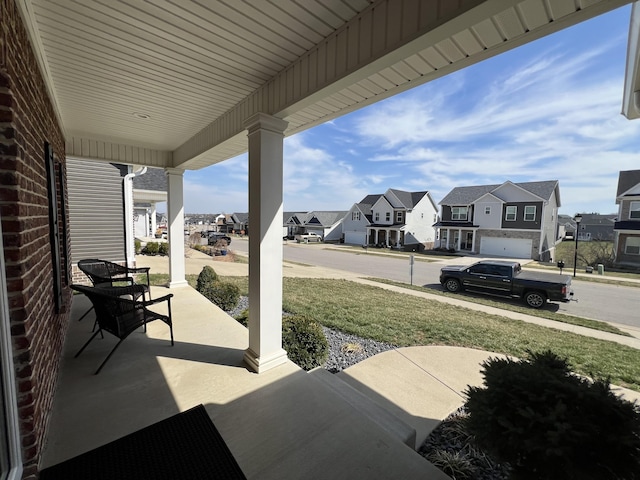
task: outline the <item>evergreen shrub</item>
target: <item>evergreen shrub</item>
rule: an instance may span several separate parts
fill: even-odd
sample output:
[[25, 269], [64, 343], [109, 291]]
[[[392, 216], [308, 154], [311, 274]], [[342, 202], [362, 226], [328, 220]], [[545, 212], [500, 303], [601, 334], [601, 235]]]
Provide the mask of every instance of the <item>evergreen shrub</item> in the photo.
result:
[[196, 284], [196, 290], [202, 294], [205, 286], [213, 283], [218, 280], [218, 275], [212, 267], [207, 265], [208, 266], [204, 266], [202, 270], [198, 276]]
[[282, 338], [283, 347], [287, 352], [289, 359], [305, 370], [310, 370], [321, 365], [327, 360], [329, 352], [329, 344], [320, 325], [308, 317], [301, 315], [292, 315], [283, 317], [282, 324], [283, 329]]
[[149, 255], [156, 255], [158, 254], [159, 246], [157, 242], [148, 242], [142, 250], [142, 253]]
[[240, 296], [240, 290], [238, 286], [233, 283], [217, 280], [206, 284], [205, 284], [200, 293], [223, 310], [228, 311], [232, 310], [237, 306]]
[[564, 479], [597, 480], [638, 479], [640, 470], [640, 411], [639, 406], [614, 395], [607, 380], [598, 379], [592, 380], [573, 374], [567, 361], [550, 351], [540, 353], [530, 353], [529, 360], [491, 359], [483, 364], [484, 387], [470, 387], [467, 391], [468, 429], [480, 447], [500, 462], [508, 462], [512, 469], [512, 478], [521, 480]]

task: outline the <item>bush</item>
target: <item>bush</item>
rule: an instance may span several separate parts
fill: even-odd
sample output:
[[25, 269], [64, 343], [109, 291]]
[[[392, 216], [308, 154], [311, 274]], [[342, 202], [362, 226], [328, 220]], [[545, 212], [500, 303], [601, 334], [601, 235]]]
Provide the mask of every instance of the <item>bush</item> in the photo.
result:
[[196, 290], [202, 294], [204, 289], [208, 284], [209, 285], [218, 280], [218, 275], [212, 267], [207, 265], [208, 266], [204, 266], [202, 270], [198, 276], [196, 284]]
[[587, 480], [624, 479], [637, 479], [640, 471], [640, 410], [637, 405], [617, 397], [611, 390], [608, 381], [597, 379], [593, 381], [573, 375], [567, 362], [550, 351], [531, 355], [531, 360], [518, 361], [499, 359], [492, 359], [484, 363], [484, 388], [470, 387], [467, 392], [468, 428], [480, 447], [500, 461], [511, 464], [513, 479], [540, 480], [554, 478]]
[[169, 249], [169, 243], [167, 242], [163, 242], [158, 244], [158, 254], [161, 255], [165, 256], [168, 255]]
[[249, 315], [249, 309], [244, 309], [243, 311], [238, 314], [235, 318], [238, 322], [242, 324], [243, 326], [248, 327]]
[[200, 292], [202, 294], [208, 299], [222, 309], [226, 311], [229, 311], [235, 308], [238, 303], [240, 296], [240, 289], [236, 284], [222, 281], [214, 281], [206, 284]]
[[159, 246], [157, 242], [148, 242], [142, 250], [142, 253], [149, 255], [156, 255], [158, 254]]
[[282, 338], [283, 348], [287, 351], [289, 359], [305, 370], [310, 370], [323, 364], [328, 357], [329, 349], [328, 343], [321, 326], [310, 318], [300, 315], [291, 315], [283, 318], [283, 329]]
[[139, 239], [135, 239], [134, 242], [134, 249], [136, 254], [140, 254], [141, 252], [142, 245], [140, 240]]

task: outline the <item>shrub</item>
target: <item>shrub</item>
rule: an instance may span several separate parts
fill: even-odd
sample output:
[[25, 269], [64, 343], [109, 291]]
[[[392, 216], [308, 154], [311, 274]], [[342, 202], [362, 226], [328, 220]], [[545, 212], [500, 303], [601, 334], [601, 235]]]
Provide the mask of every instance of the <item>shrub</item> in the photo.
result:
[[550, 351], [531, 355], [531, 360], [491, 359], [483, 364], [484, 388], [470, 387], [467, 392], [468, 427], [479, 446], [492, 455], [499, 461], [511, 463], [513, 479], [545, 479], [554, 478], [587, 480], [632, 479], [640, 472], [640, 410], [637, 405], [622, 399], [611, 392], [609, 382], [601, 379], [591, 380], [573, 375], [567, 362]]
[[323, 364], [328, 357], [329, 349], [329, 345], [320, 325], [311, 319], [301, 315], [291, 315], [283, 318], [283, 329], [282, 338], [283, 348], [287, 351], [289, 359], [305, 370], [310, 370]]
[[249, 309], [244, 309], [243, 311], [238, 314], [235, 318], [241, 324], [246, 327], [248, 326], [249, 316]]
[[205, 284], [202, 290], [199, 290], [203, 295], [220, 308], [228, 312], [237, 306], [240, 296], [240, 289], [236, 284], [217, 280], [209, 283]]
[[161, 255], [165, 256], [168, 255], [169, 249], [169, 243], [167, 242], [160, 242], [158, 246], [158, 254]]
[[139, 239], [135, 239], [134, 242], [134, 249], [136, 254], [140, 254], [141, 252], [142, 244], [140, 240]]
[[158, 254], [159, 246], [157, 242], [148, 242], [142, 250], [143, 253], [149, 255], [156, 255]]
[[208, 266], [204, 266], [202, 270], [198, 276], [196, 284], [196, 290], [202, 294], [205, 286], [209, 285], [218, 280], [218, 275], [212, 267], [207, 265]]

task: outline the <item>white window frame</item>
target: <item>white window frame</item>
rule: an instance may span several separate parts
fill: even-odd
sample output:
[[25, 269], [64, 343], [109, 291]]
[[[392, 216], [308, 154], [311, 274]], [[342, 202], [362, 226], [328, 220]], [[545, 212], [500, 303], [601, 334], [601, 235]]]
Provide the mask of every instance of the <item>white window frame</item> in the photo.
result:
[[[625, 254], [630, 255], [640, 255], [640, 237], [627, 237], [625, 243]], [[635, 251], [629, 251], [629, 247], [630, 247]]]
[[[505, 221], [516, 221], [517, 219], [517, 206], [507, 206], [505, 210]], [[512, 216], [514, 218], [509, 218]]]
[[[532, 205], [528, 206], [524, 206], [524, 221], [535, 221], [536, 215], [536, 207], [535, 205], [531, 206]], [[531, 215], [530, 209], [534, 209]]]
[[361, 220], [360, 219], [360, 212], [358, 211], [354, 211], [356, 212], [352, 212], [352, 220], [357, 221]]
[[385, 220], [386, 222], [390, 222], [391, 220], [391, 212], [387, 211], [386, 213], [385, 211]]
[[397, 211], [396, 214], [396, 223], [401, 223], [403, 220], [403, 212], [401, 211]]
[[14, 379], [14, 369], [10, 328], [6, 278], [2, 231], [0, 226], [0, 365], [0, 380], [2, 384], [0, 391], [0, 426], [2, 430], [0, 434], [0, 444], [2, 460], [0, 475], [1, 480], [19, 480], [22, 476], [21, 440], [20, 435], [17, 402], [17, 394]]
[[380, 213], [379, 212], [375, 212], [375, 221], [378, 222], [379, 222], [380, 217]]
[[490, 215], [491, 213], [491, 207], [489, 206], [485, 206], [485, 212], [483, 212], [487, 215]]
[[631, 203], [630, 201], [629, 219], [636, 220], [640, 220], [640, 201], [632, 201]]
[[451, 220], [453, 221], [457, 220], [458, 221], [466, 221], [468, 217], [468, 207], [451, 207]]

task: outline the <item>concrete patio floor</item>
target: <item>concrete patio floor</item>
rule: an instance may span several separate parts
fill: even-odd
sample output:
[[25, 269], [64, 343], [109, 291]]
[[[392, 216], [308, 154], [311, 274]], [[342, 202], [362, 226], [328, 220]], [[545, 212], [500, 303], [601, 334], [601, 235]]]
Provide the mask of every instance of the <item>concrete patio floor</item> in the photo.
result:
[[[78, 358], [72, 357], [92, 333], [93, 315], [89, 315], [81, 322], [76, 321], [89, 306], [88, 298], [80, 295], [74, 297], [71, 323], [65, 347], [46, 446], [41, 461], [42, 469], [104, 444], [198, 404], [203, 404], [247, 477], [251, 479], [294, 479], [298, 478], [441, 479], [448, 478], [413, 450], [362, 413], [314, 375], [303, 371], [291, 362], [261, 374], [250, 373], [241, 362], [249, 340], [246, 329], [190, 287], [171, 289], [175, 346], [170, 347], [168, 326], [160, 322], [149, 325], [147, 334], [136, 332], [124, 341], [99, 375], [92, 374], [117, 340], [107, 334], [104, 339], [96, 338]], [[169, 292], [166, 288], [154, 287], [151, 294], [155, 298]]]

